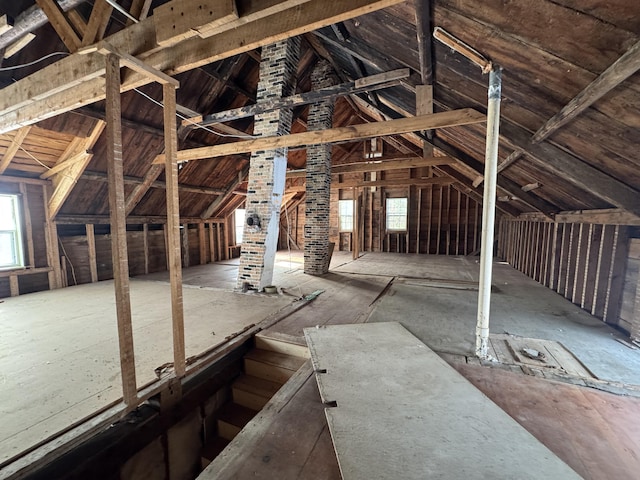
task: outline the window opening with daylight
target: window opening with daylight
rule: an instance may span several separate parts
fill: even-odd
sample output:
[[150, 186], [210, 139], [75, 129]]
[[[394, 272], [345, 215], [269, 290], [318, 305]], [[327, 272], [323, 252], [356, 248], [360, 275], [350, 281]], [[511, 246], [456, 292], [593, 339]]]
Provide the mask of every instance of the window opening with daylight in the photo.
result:
[[21, 224], [18, 195], [14, 195], [0, 194], [0, 269], [23, 267], [24, 265], [22, 249]]
[[407, 198], [386, 198], [386, 227], [387, 231], [407, 231]]
[[339, 230], [342, 232], [353, 232], [353, 200], [339, 200]]
[[236, 245], [242, 244], [245, 218], [245, 209], [239, 209], [241, 208], [235, 210], [235, 237]]

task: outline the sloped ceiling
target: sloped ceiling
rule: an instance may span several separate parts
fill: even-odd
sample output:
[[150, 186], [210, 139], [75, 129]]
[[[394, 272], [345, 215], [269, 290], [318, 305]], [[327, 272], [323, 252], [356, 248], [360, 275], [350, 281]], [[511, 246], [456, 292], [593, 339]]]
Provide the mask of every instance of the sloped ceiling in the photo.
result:
[[[523, 154], [500, 174], [499, 196], [508, 197], [511, 213], [541, 210], [556, 211], [618, 207], [597, 180], [603, 173], [612, 185], [640, 192], [640, 77], [638, 72], [622, 82], [571, 121], [556, 130], [538, 146], [530, 142], [532, 135], [639, 40], [640, 20], [635, 2], [587, 0], [509, 0], [435, 0], [422, 2], [431, 27], [440, 26], [503, 68], [501, 162], [518, 150]], [[412, 75], [398, 86], [337, 101], [334, 126], [415, 115], [415, 88], [422, 83], [415, 4], [410, 1], [304, 35], [298, 75], [298, 92], [310, 91], [309, 73], [320, 57], [328, 58], [343, 81], [404, 67], [411, 68]], [[205, 114], [254, 103], [260, 54], [259, 49], [179, 75], [178, 103], [193, 111]], [[160, 107], [148, 98], [161, 99], [160, 87], [148, 86], [123, 95], [125, 176], [141, 179], [148, 173], [152, 159], [162, 151], [162, 116]], [[435, 111], [470, 107], [485, 111], [488, 79], [474, 63], [435, 40], [426, 60], [432, 63]], [[44, 122], [32, 128], [22, 146], [46, 166], [40, 165], [21, 149], [4, 174], [34, 176], [51, 167], [72, 136], [86, 134], [88, 119], [101, 117], [105, 109], [98, 103]], [[207, 193], [181, 192], [181, 214], [198, 217], [221, 193], [233, 187], [241, 194], [238, 177], [247, 172], [247, 155], [205, 160], [184, 165], [178, 178], [182, 185], [210, 189]], [[436, 175], [453, 175], [463, 188], [482, 192], [471, 184], [483, 171], [485, 125], [437, 129], [432, 142], [436, 148], [461, 161], [437, 170]], [[104, 214], [107, 210], [106, 182], [81, 178], [60, 213], [64, 214]], [[50, 53], [67, 50], [48, 23], [34, 31], [36, 38], [24, 50], [1, 63], [3, 68], [27, 63]], [[188, 129], [181, 134], [181, 149], [234, 141], [234, 137], [214, 127], [211, 131]], [[132, 212], [137, 215], [162, 215], [164, 210], [164, 191], [152, 187]], [[389, 152], [420, 152], [423, 138], [415, 134], [388, 139]], [[106, 172], [105, 135], [96, 143], [87, 172]], [[0, 84], [7, 85], [42, 67], [46, 62], [20, 69], [0, 71]], [[34, 2], [0, 2], [0, 12], [17, 16]], [[296, 108], [293, 131], [305, 131], [306, 107]], [[304, 168], [305, 150], [289, 152], [290, 168]], [[230, 122], [231, 132], [252, 132], [251, 118]], [[113, 12], [106, 35], [123, 28], [127, 19]], [[334, 146], [334, 162], [339, 163], [349, 158], [350, 145]], [[0, 154], [7, 150], [14, 133], [0, 136]], [[92, 1], [79, 6], [78, 13], [88, 17]], [[230, 207], [242, 202], [241, 195], [229, 195]], [[539, 187], [525, 194], [520, 187], [538, 183]], [[136, 183], [129, 182], [126, 193], [131, 193]], [[130, 1], [121, 1], [123, 8], [130, 8]], [[221, 205], [218, 214], [230, 210]], [[152, 2], [152, 8], [164, 2]]]

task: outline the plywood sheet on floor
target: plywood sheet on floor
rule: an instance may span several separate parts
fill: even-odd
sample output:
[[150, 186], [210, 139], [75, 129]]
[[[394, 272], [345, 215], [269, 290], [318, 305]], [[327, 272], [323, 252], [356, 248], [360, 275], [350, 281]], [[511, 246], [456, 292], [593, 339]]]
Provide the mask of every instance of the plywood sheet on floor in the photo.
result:
[[640, 470], [640, 399], [610, 394], [587, 388], [559, 383], [500, 370], [466, 364], [454, 364], [455, 368], [472, 383], [570, 466], [585, 479], [636, 479]]
[[567, 465], [415, 337], [396, 322], [356, 325], [336, 325], [304, 329], [323, 402], [336, 402], [337, 406], [326, 409], [328, 423], [335, 447], [342, 476], [345, 480], [451, 478], [479, 479], [490, 478], [538, 479], [543, 478], [580, 478]]
[[[120, 372], [113, 282], [107, 281], [5, 299], [0, 305], [0, 463], [117, 400], [121, 397]], [[290, 298], [278, 296], [245, 295], [229, 292], [184, 288], [186, 356], [195, 355], [224, 342], [225, 338], [259, 321], [290, 303]], [[138, 387], [154, 380], [156, 367], [173, 360], [171, 333], [170, 287], [166, 284], [133, 279], [131, 283], [131, 293], [137, 379]]]

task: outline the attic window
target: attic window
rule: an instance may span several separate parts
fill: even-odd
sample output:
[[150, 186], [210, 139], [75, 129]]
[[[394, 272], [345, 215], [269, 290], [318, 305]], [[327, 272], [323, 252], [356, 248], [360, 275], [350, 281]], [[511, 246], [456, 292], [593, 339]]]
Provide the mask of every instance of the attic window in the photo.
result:
[[386, 227], [387, 231], [400, 232], [407, 230], [407, 198], [386, 198]]
[[339, 230], [342, 232], [353, 232], [353, 215], [354, 217], [353, 208], [353, 200], [339, 200]]
[[0, 194], [0, 269], [20, 268], [24, 266], [24, 262], [22, 250], [22, 242], [21, 225], [19, 203], [18, 195]]

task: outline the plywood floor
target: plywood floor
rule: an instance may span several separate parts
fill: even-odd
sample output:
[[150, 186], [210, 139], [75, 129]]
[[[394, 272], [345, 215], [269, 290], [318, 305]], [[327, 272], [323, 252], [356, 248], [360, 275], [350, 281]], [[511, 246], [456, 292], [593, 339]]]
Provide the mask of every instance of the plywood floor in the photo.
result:
[[[59, 431], [122, 398], [113, 281], [96, 283], [4, 299], [0, 306], [0, 464]], [[226, 337], [243, 330], [247, 326], [258, 322], [291, 302], [291, 297], [282, 296], [246, 295], [214, 289], [184, 288], [186, 357], [198, 354], [225, 341]], [[139, 387], [155, 380], [154, 368], [172, 360], [170, 290], [167, 283], [132, 279], [131, 291], [137, 382]]]
[[[554, 382], [541, 378], [507, 372], [498, 369], [468, 365], [454, 365], [459, 371], [552, 451], [586, 479], [636, 478], [640, 467], [640, 399], [614, 395], [587, 388]], [[390, 254], [366, 254], [355, 262], [345, 261], [331, 271], [354, 281], [353, 287], [362, 286], [360, 299], [351, 298], [351, 290], [338, 282], [336, 296], [322, 294], [310, 309], [304, 308], [296, 313], [296, 318], [273, 326], [271, 330], [295, 340], [304, 326], [319, 324], [350, 323], [350, 319], [373, 321], [385, 319], [399, 321], [436, 351], [464, 354], [473, 347], [474, 306], [478, 292], [397, 283], [385, 288], [383, 295], [366, 294], [366, 278], [373, 277], [380, 286], [396, 277], [442, 279], [463, 282], [477, 279], [477, 265], [472, 259]], [[494, 286], [500, 299], [492, 304], [492, 314], [496, 319], [491, 331], [501, 334], [505, 332], [560, 341], [599, 372], [600, 378], [640, 384], [640, 355], [614, 341], [619, 334], [559, 296], [505, 265], [496, 265]], [[287, 459], [292, 452], [273, 443], [266, 449], [248, 449], [243, 454], [256, 473], [262, 458], [269, 458], [269, 472], [279, 471], [277, 478], [284, 480], [321, 478], [338, 479], [335, 456], [330, 438], [323, 434], [315, 439], [313, 461], [316, 468], [319, 455], [327, 459], [324, 476], [307, 476], [301, 471], [286, 471]], [[305, 383], [306, 393], [293, 396], [291, 403], [298, 410], [305, 410], [305, 421], [312, 425], [325, 420], [322, 405], [316, 391], [313, 396]], [[268, 435], [298, 439], [293, 443], [310, 441], [303, 423], [282, 417], [270, 423]], [[253, 478], [245, 468], [246, 475], [231, 478]]]

